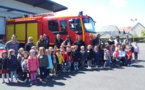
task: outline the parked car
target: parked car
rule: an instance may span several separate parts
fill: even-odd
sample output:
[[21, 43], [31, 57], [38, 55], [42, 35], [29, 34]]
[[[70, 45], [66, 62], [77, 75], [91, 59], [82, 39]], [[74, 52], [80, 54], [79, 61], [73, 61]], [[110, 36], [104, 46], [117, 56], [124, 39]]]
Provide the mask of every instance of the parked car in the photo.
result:
[[5, 52], [5, 44], [1, 43], [0, 44], [0, 57], [2, 53], [4, 50]]

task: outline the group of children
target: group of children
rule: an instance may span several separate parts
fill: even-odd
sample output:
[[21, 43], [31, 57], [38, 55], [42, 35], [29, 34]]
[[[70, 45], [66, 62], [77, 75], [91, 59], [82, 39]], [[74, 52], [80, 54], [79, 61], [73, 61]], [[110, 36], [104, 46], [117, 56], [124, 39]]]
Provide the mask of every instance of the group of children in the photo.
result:
[[[92, 69], [95, 66], [96, 69], [99, 69], [100, 66], [106, 67], [107, 65], [111, 67], [113, 65], [117, 66], [124, 65], [131, 66], [131, 61], [133, 52], [135, 56], [136, 61], [138, 58], [139, 48], [136, 42], [135, 44], [134, 42], [133, 46], [129, 45], [119, 45], [114, 47], [113, 45], [107, 45], [103, 46], [101, 45], [97, 45], [93, 47], [92, 45], [88, 45], [87, 47], [83, 46], [79, 47], [76, 45], [72, 46], [68, 46], [64, 47], [62, 45], [59, 49], [55, 47], [50, 47], [47, 49], [43, 48], [45, 47], [40, 47], [38, 51], [36, 46], [33, 46], [29, 52], [23, 50], [25, 49], [21, 48], [18, 51], [18, 55], [15, 55], [15, 51], [12, 49], [8, 50], [7, 52], [3, 52], [1, 57], [0, 60], [0, 74], [2, 74], [2, 83], [5, 83], [5, 76], [6, 74], [9, 83], [13, 83], [14, 82], [13, 77], [15, 77], [15, 81], [18, 82], [18, 77], [23, 77], [24, 82], [30, 82], [30, 84], [38, 83], [36, 77], [39, 76], [39, 81], [42, 82], [42, 81], [47, 82], [50, 75], [50, 74], [56, 76], [57, 76], [58, 72], [69, 72], [72, 70], [76, 71], [78, 70], [82, 70], [86, 69], [86, 65], [88, 69]], [[9, 74], [10, 76], [11, 79], [9, 79]]]

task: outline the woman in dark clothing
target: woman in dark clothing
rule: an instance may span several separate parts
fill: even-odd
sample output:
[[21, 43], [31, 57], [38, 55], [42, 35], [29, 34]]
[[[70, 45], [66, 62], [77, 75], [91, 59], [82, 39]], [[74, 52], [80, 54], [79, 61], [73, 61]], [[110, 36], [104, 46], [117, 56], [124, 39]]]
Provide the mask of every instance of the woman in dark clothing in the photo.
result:
[[47, 48], [47, 45], [45, 43], [42, 35], [40, 35], [39, 40], [36, 45], [39, 50], [39, 47], [42, 47]]
[[75, 40], [74, 45], [77, 45], [78, 47], [78, 49], [79, 51], [81, 46], [85, 46], [85, 44], [83, 40], [82, 42], [81, 36], [77, 36], [76, 38], [76, 42]]
[[29, 52], [30, 51], [32, 46], [34, 46], [33, 39], [34, 38], [30, 37], [29, 36], [28, 41], [25, 45], [24, 50]]
[[69, 35], [67, 35], [67, 37], [65, 41], [65, 45], [72, 45], [72, 41]]
[[54, 42], [54, 45], [58, 47], [56, 48], [60, 48], [61, 44], [62, 44], [63, 40], [58, 33]]

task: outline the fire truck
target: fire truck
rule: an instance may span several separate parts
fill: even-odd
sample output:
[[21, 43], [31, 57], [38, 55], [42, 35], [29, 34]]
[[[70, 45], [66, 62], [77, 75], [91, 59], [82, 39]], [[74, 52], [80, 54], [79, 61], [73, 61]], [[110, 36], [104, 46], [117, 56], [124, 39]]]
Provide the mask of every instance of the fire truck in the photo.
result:
[[84, 41], [86, 45], [90, 44], [90, 41], [95, 34], [96, 34], [95, 27], [95, 23], [93, 19], [89, 16], [80, 15], [76, 16], [45, 16], [37, 15], [39, 16], [28, 17], [12, 19], [7, 20], [6, 23], [6, 41], [7, 41], [11, 40], [11, 36], [14, 34], [17, 35], [17, 40], [21, 43], [19, 44], [24, 44], [26, 43], [29, 36], [33, 37], [33, 41], [35, 45], [38, 40], [40, 35], [46, 34], [50, 39], [50, 45], [54, 45], [54, 41], [56, 37], [57, 34], [60, 34], [63, 39], [65, 40], [67, 35], [70, 35], [71, 39], [74, 42], [76, 40], [76, 36], [80, 35], [81, 36], [83, 41]]

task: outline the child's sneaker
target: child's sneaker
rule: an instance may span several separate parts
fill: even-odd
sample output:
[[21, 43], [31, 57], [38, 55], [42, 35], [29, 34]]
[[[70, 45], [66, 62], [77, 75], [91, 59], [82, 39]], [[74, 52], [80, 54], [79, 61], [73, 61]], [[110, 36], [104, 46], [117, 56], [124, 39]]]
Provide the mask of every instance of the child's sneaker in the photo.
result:
[[47, 76], [47, 78], [50, 78], [50, 76]]
[[68, 72], [71, 72], [69, 69]]
[[44, 79], [47, 83], [48, 79], [47, 78]]
[[11, 82], [8, 78], [8, 83], [10, 83]]
[[30, 85], [33, 85], [34, 83], [35, 82], [31, 81]]
[[42, 82], [42, 79], [39, 79], [40, 82]]
[[16, 79], [15, 82], [16, 83], [20, 82]]
[[2, 83], [3, 84], [6, 82], [3, 80]]
[[66, 70], [63, 70], [63, 72], [66, 72]]
[[25, 84], [27, 81], [27, 79], [25, 79], [24, 82]]
[[10, 83], [14, 83], [15, 82], [11, 80]]
[[131, 65], [127, 64], [128, 67]]
[[31, 82], [31, 79], [28, 79], [29, 82]]
[[35, 85], [37, 83], [36, 79], [35, 81]]
[[97, 64], [96, 69], [98, 69], [99, 68]]

